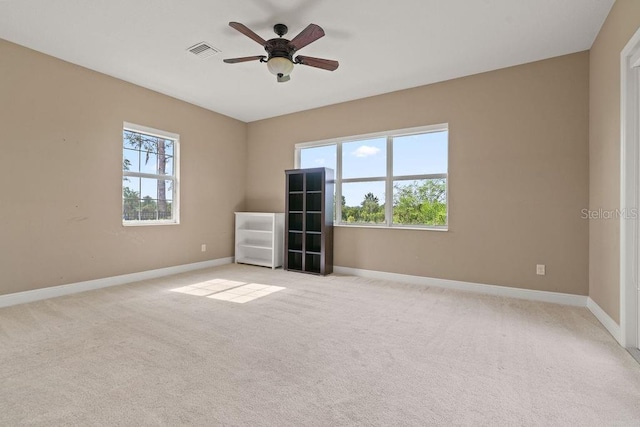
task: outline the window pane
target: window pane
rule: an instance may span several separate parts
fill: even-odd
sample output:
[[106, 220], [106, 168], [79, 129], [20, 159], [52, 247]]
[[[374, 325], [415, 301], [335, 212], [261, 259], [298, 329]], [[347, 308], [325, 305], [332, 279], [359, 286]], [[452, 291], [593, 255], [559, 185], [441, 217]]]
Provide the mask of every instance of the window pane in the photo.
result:
[[325, 167], [333, 169], [335, 172], [336, 166], [336, 145], [328, 145], [324, 146], [305, 148], [301, 149], [301, 153], [300, 168], [310, 168]]
[[424, 180], [400, 180], [394, 181], [393, 209], [393, 223], [406, 225], [410, 224], [419, 225], [447, 225], [447, 190], [446, 179], [426, 179]]
[[140, 153], [138, 150], [124, 149], [123, 170], [135, 172], [139, 172], [140, 160], [139, 162]]
[[448, 131], [440, 131], [421, 134], [396, 137], [393, 140], [393, 176], [447, 173], [448, 155], [447, 149], [448, 141]]
[[163, 175], [171, 175], [173, 170], [172, 158], [173, 148], [172, 150], [173, 145], [172, 141], [159, 139], [156, 145], [157, 151], [157, 155], [155, 158], [156, 166], [156, 170], [158, 174]]
[[160, 200], [166, 200], [173, 199], [173, 181], [169, 180], [157, 180], [157, 198]]
[[137, 220], [140, 209], [140, 178], [132, 177], [123, 177], [123, 220]]
[[[169, 156], [165, 156], [164, 165], [164, 169], [163, 171], [160, 167], [159, 173], [165, 175], [173, 175], [173, 162], [174, 158]], [[162, 165], [161, 158], [160, 156], [159, 161], [159, 165], [161, 166]]]
[[[141, 198], [149, 197], [153, 199], [172, 199], [173, 185], [173, 181], [169, 180], [159, 180], [147, 178], [140, 178]], [[137, 177], [132, 179], [138, 179]]]
[[140, 208], [140, 200], [132, 198], [125, 198], [123, 201], [123, 219], [128, 221], [135, 220], [139, 220]]
[[382, 177], [386, 176], [386, 138], [378, 138], [374, 139], [349, 142], [342, 143], [342, 178], [346, 179], [351, 178], [376, 177]]
[[140, 142], [138, 137], [137, 139], [137, 134], [134, 132], [126, 130], [124, 130], [123, 133], [123, 148], [125, 148], [138, 149], [140, 146], [139, 142]]
[[125, 191], [124, 189], [126, 189], [126, 191], [134, 192], [136, 193], [138, 198], [139, 198], [140, 190], [140, 178], [136, 177], [127, 176], [123, 177], [123, 192]]
[[342, 221], [350, 223], [385, 223], [385, 197], [384, 193], [385, 189], [385, 185], [384, 181], [369, 182], [342, 183]]
[[158, 158], [156, 153], [142, 151], [141, 154], [140, 167], [141, 167], [140, 171], [144, 173], [154, 174], [158, 174]]
[[159, 180], [155, 179], [147, 178], [141, 178], [141, 199], [147, 198], [156, 199], [158, 196], [158, 186]]
[[170, 156], [174, 156], [174, 144], [172, 140], [164, 140], [164, 151], [165, 155]]
[[151, 198], [147, 196], [141, 200], [141, 207], [140, 220], [158, 220], [158, 215], [157, 213], [158, 209], [158, 205], [157, 200]]
[[158, 219], [163, 220], [168, 220], [173, 218], [172, 213], [172, 205], [173, 205], [171, 200], [167, 200], [165, 205], [164, 206], [160, 203], [159, 202], [158, 211]]

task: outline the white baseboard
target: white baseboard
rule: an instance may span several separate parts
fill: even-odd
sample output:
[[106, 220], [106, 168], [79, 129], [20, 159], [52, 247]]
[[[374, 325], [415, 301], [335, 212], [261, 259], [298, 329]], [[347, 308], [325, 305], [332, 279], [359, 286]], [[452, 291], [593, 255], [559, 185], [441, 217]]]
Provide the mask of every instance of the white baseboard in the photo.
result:
[[51, 298], [107, 287], [114, 286], [171, 275], [195, 270], [219, 266], [232, 263], [234, 259], [231, 257], [218, 259], [152, 270], [93, 280], [50, 287], [27, 291], [4, 295], [0, 295], [0, 308], [20, 304]]
[[376, 279], [402, 282], [442, 288], [458, 290], [500, 296], [522, 299], [554, 303], [575, 306], [586, 307], [588, 297], [579, 295], [524, 289], [475, 283], [402, 274], [360, 269], [347, 267], [334, 266], [334, 272], [340, 274], [344, 274]]
[[590, 298], [588, 298], [587, 307], [592, 313], [608, 331], [616, 340], [616, 341], [622, 345], [622, 337], [620, 325], [616, 322], [594, 301]]

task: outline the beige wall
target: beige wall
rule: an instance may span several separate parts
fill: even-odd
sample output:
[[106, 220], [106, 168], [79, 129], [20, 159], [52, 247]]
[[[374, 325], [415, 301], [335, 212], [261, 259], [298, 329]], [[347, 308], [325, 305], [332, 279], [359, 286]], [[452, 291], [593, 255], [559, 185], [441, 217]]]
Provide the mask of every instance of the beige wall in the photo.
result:
[[[8, 293], [232, 256], [233, 252], [233, 210], [243, 209], [246, 165], [246, 124], [177, 100], [0, 40], [0, 180], [3, 184], [0, 208], [0, 295]], [[122, 130], [123, 120], [180, 134], [181, 138], [181, 224], [174, 226], [124, 227], [121, 223], [121, 198]], [[208, 245], [208, 252], [200, 252], [202, 242]]]
[[[294, 147], [295, 143], [387, 130], [448, 122], [450, 129], [450, 230], [446, 232], [351, 228], [341, 227], [335, 230], [335, 265], [582, 295], [588, 294], [588, 222], [581, 219], [581, 209], [588, 207], [588, 133], [589, 53], [575, 54], [417, 88], [251, 123], [248, 127], [247, 206], [250, 210], [284, 211], [284, 170], [294, 166]], [[547, 264], [547, 276], [537, 276], [534, 269], [537, 263]]]
[[[589, 188], [590, 208], [610, 210], [619, 208], [620, 203], [620, 53], [626, 44], [640, 26], [640, 0], [618, 0], [614, 5], [600, 31], [591, 49], [590, 72], [590, 184]], [[619, 270], [620, 266], [620, 245], [619, 220], [591, 220], [589, 228], [590, 232], [589, 263], [589, 296], [616, 321], [619, 322], [620, 302]]]
[[[0, 218], [0, 294], [112, 276], [233, 255], [233, 211], [238, 209], [283, 211], [284, 169], [293, 167], [293, 145], [300, 142], [446, 122], [450, 125], [450, 230], [446, 232], [348, 228], [336, 229], [335, 265], [585, 295], [588, 291], [588, 224], [579, 217], [588, 200], [588, 138], [589, 56], [586, 52], [247, 124], [0, 40], [0, 142], [5, 160], [0, 175], [6, 184]], [[124, 228], [120, 221], [121, 133], [123, 120], [181, 134], [181, 224], [177, 226]], [[547, 276], [535, 276], [536, 263], [547, 264]], [[207, 243], [209, 252], [200, 253], [200, 244]]]

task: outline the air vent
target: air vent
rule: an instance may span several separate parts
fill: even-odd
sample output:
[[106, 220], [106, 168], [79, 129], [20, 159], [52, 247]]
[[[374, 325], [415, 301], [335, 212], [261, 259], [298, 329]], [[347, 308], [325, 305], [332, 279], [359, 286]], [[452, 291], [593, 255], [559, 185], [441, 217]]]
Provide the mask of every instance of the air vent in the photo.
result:
[[215, 55], [222, 51], [218, 49], [205, 42], [201, 42], [197, 44], [188, 48], [187, 50], [202, 59], [205, 59]]

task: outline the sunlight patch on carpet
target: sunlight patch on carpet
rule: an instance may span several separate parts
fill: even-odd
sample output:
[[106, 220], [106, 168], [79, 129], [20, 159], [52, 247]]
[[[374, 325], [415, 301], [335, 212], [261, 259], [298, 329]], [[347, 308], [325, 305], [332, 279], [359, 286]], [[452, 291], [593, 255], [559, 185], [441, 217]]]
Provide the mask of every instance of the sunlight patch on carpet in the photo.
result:
[[281, 290], [287, 289], [283, 287], [253, 283], [240, 282], [222, 279], [215, 279], [174, 289], [170, 291], [197, 296], [204, 296], [213, 299], [238, 303], [245, 303]]

